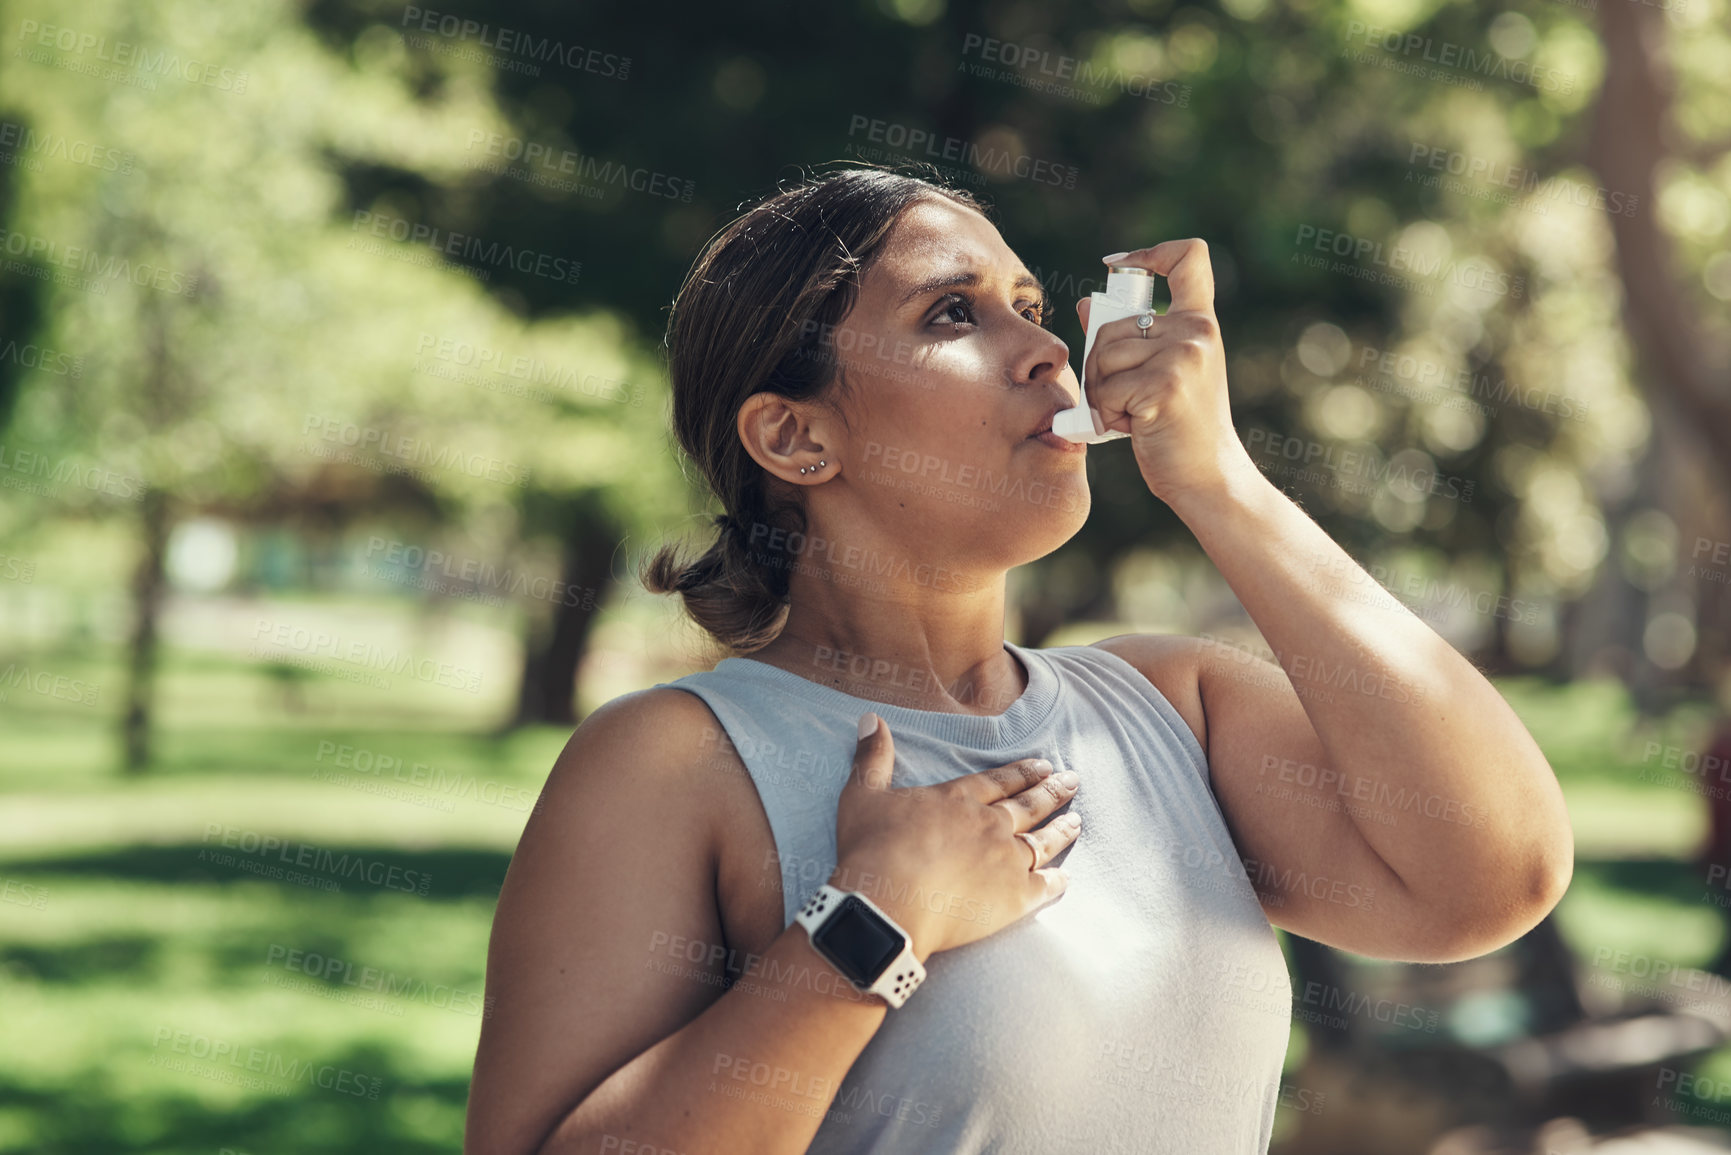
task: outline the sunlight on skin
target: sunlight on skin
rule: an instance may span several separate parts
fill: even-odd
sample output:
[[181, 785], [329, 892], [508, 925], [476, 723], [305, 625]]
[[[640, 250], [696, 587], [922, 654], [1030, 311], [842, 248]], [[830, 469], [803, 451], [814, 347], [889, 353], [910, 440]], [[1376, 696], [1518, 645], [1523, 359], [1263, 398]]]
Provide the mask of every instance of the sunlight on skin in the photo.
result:
[[[798, 669], [815, 646], [862, 653], [913, 669], [932, 668], [946, 687], [973, 670], [990, 702], [1005, 685], [1019, 685], [1020, 672], [1003, 650], [1007, 570], [1045, 556], [1075, 535], [1090, 512], [1085, 453], [1029, 438], [1055, 411], [1075, 405], [1080, 391], [1066, 344], [1040, 322], [1050, 307], [1039, 284], [984, 216], [946, 202], [924, 202], [908, 208], [863, 279], [858, 299], [842, 325], [849, 346], [890, 350], [889, 356], [850, 354], [839, 340], [846, 424], [818, 405], [795, 405], [766, 392], [747, 400], [738, 419], [742, 438], [755, 460], [782, 482], [804, 486], [810, 533], [880, 557], [943, 568], [944, 582], [895, 584], [893, 596], [881, 599], [823, 578], [830, 562], [819, 556], [791, 574], [791, 612], [782, 635], [753, 657]], [[798, 467], [821, 458], [834, 464], [813, 479], [799, 473]], [[958, 497], [991, 498], [1004, 508], [988, 513]], [[1040, 497], [991, 496], [991, 483], [1005, 478], [1008, 492]], [[972, 275], [975, 283], [935, 284]], [[908, 474], [902, 462], [920, 462], [919, 471]]]

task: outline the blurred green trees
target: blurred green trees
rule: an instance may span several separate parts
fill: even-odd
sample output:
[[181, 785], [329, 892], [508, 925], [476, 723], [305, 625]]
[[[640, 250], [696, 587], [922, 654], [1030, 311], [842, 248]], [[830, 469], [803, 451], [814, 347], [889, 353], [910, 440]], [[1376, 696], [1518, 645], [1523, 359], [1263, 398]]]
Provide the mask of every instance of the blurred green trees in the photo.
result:
[[[381, 166], [455, 184], [469, 179], [463, 145], [471, 129], [501, 126], [486, 71], [459, 60], [433, 78], [407, 62], [401, 41], [387, 33], [332, 47], [304, 25], [296, 5], [61, 4], [50, 14], [23, 3], [5, 7], [8, 42], [0, 99], [15, 130], [7, 245], [13, 284], [35, 283], [44, 302], [33, 330], [9, 335], [69, 357], [13, 375], [7, 447], [52, 462], [88, 463], [104, 485], [60, 485], [9, 507], [14, 523], [49, 516], [120, 516], [137, 522], [141, 557], [130, 582], [136, 610], [126, 732], [128, 765], [146, 762], [150, 675], [166, 542], [176, 521], [204, 512], [252, 523], [288, 522], [313, 535], [358, 518], [428, 526], [503, 523], [487, 561], [506, 574], [525, 535], [570, 529], [554, 510], [577, 507], [618, 533], [679, 502], [678, 469], [663, 448], [661, 394], [653, 364], [610, 316], [558, 312], [527, 319], [487, 286], [501, 268], [530, 267], [575, 283], [581, 263], [486, 240], [475, 246], [408, 228], [382, 197], [365, 213], [349, 209], [346, 170]], [[591, 614], [606, 590], [606, 550], [600, 570], [553, 597], [550, 581], [505, 583], [546, 616]], [[445, 259], [460, 250], [476, 254], [466, 266]]]
[[[4, 0], [0, 73], [0, 218], [6, 231], [0, 371], [9, 477], [63, 480], [6, 501], [2, 534], [51, 517], [127, 517], [137, 528], [128, 761], [144, 763], [160, 561], [174, 526], [199, 513], [325, 537], [362, 523], [396, 546], [465, 541], [463, 561], [518, 575], [537, 566], [543, 593], [518, 593], [526, 648], [516, 719], [570, 721], [574, 675], [597, 607], [641, 545], [677, 528], [689, 493], [670, 444], [655, 343], [673, 293], [701, 242], [746, 200], [829, 160], [935, 161], [995, 201], [1003, 233], [1060, 302], [1060, 332], [1079, 338], [1067, 304], [1094, 288], [1099, 253], [1189, 234], [1211, 241], [1239, 425], [1255, 457], [1361, 559], [1486, 666], [1570, 674], [1607, 664], [1639, 685], [1710, 684], [1721, 676], [1731, 622], [1722, 585], [1689, 563], [1693, 544], [1731, 539], [1722, 500], [1688, 483], [1713, 424], [1672, 398], [1692, 382], [1723, 379], [1731, 280], [1726, 0], [1605, 8], [1534, 0], [1505, 9], [1394, 0], [1052, 6], [936, 0], [660, 11], [628, 6], [576, 16], [524, 0], [432, 10], [383, 0], [308, 5]], [[1171, 598], [1136, 586], [1183, 530], [1142, 488], [1125, 453], [1092, 454], [1097, 512], [1074, 545], [1017, 576], [1021, 639], [1035, 645], [1065, 623], [1162, 605], [1137, 626], [1172, 629]], [[1630, 127], [1592, 119], [1607, 60], [1601, 20], [1662, 62], [1643, 168], [1628, 168]], [[1621, 279], [1644, 236], [1645, 308], [1673, 328], [1625, 327]], [[952, 141], [1070, 176], [1053, 181], [954, 163]], [[1531, 608], [1518, 614], [1475, 611], [1486, 597]]]

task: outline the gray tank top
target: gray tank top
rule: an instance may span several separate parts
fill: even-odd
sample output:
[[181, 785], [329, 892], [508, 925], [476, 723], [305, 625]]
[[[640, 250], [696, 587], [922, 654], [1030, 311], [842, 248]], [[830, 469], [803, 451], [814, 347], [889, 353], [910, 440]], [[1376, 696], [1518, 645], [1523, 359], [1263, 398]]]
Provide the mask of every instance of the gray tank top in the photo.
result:
[[1027, 689], [999, 716], [933, 712], [862, 699], [755, 659], [735, 658], [664, 684], [691, 691], [707, 703], [745, 764], [767, 813], [782, 877], [785, 924], [836, 866], [836, 809], [855, 749], [858, 715], [870, 709], [889, 722], [896, 745], [894, 785], [931, 785], [1022, 758], [1040, 756], [1082, 778], [1073, 806], [1084, 823], [1077, 841], [1053, 861], [1070, 875], [1064, 896], [974, 944], [932, 954], [926, 981], [901, 1010], [892, 1010], [843, 1080], [808, 1151], [812, 1155], [976, 1155], [1065, 1151], [1261, 1155], [1269, 1147], [1290, 1023], [1291, 989], [1279, 944], [1254, 893], [1212, 793], [1205, 755], [1182, 716], [1140, 672], [1116, 655], [1086, 645], [1031, 649], [1004, 643], [1028, 672]]

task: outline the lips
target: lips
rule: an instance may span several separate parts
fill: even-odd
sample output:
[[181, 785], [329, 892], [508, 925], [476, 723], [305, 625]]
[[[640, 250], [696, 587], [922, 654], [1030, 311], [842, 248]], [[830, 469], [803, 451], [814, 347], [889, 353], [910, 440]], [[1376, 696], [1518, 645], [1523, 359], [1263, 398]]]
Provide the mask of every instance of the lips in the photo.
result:
[[1054, 406], [1045, 416], [1042, 423], [1028, 434], [1029, 439], [1037, 437], [1043, 433], [1051, 431], [1056, 414], [1069, 406], [1062, 404]]

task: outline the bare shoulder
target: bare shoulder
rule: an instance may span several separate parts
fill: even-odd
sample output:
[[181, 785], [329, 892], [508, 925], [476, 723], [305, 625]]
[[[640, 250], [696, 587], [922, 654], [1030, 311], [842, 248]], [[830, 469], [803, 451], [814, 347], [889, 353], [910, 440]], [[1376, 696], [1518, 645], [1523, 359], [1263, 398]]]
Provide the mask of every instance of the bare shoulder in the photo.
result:
[[[711, 872], [728, 875], [733, 861], [756, 851], [769, 832], [766, 814], [742, 758], [727, 731], [705, 701], [693, 693], [673, 687], [653, 687], [621, 695], [593, 711], [579, 725], [554, 764], [535, 812], [555, 830], [570, 830], [572, 823], [595, 824], [597, 795], [603, 793], [640, 813], [646, 808], [657, 817], [658, 830], [640, 832], [645, 839], [677, 837], [686, 848], [701, 846]], [[719, 892], [725, 919], [733, 892], [724, 878]]]
[[1204, 639], [1189, 636], [1135, 633], [1126, 633], [1091, 643], [1092, 648], [1104, 650], [1124, 660], [1144, 675], [1187, 722], [1203, 750], [1208, 750], [1207, 720], [1200, 688], [1200, 677]]
[[707, 705], [695, 695], [672, 687], [657, 687], [626, 693], [600, 706], [582, 720], [559, 755], [549, 775], [536, 813], [568, 803], [572, 795], [614, 785], [657, 792], [678, 787], [682, 797], [705, 788], [712, 776], [703, 772], [736, 756], [724, 731]]
[[535, 1150], [561, 1117], [616, 1069], [696, 1017], [720, 994], [718, 965], [658, 967], [674, 941], [721, 944], [725, 933], [716, 887], [726, 800], [741, 784], [714, 770], [735, 756], [705, 702], [682, 690], [657, 687], [620, 696], [591, 713], [576, 729], [557, 758], [508, 868], [493, 922], [487, 965], [487, 1003], [471, 1086], [466, 1150], [478, 1155], [510, 1155]]

